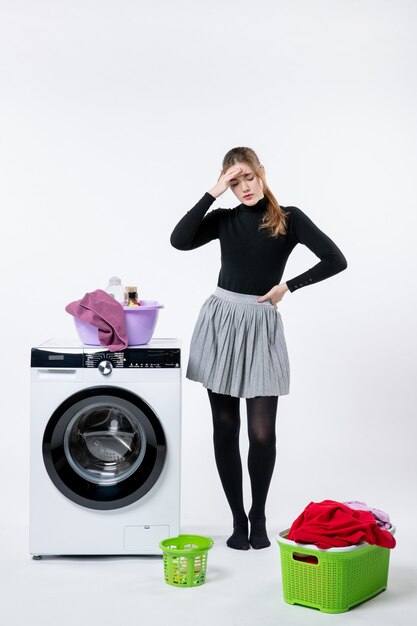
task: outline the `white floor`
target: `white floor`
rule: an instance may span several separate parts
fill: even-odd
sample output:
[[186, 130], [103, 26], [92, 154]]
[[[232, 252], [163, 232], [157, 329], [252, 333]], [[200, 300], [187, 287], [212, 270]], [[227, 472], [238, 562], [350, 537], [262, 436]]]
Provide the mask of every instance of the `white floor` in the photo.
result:
[[233, 551], [225, 546], [226, 536], [215, 535], [206, 528], [182, 528], [182, 532], [193, 532], [212, 537], [216, 543], [209, 553], [206, 583], [200, 587], [177, 589], [166, 584], [163, 579], [162, 557], [51, 557], [33, 562], [27, 551], [27, 530], [26, 526], [4, 525], [0, 524], [0, 623], [5, 626], [57, 626], [97, 624], [101, 626], [132, 625], [156, 626], [172, 624], [179, 625], [218, 626], [289, 625], [348, 623], [355, 626], [370, 625], [406, 626], [417, 623], [417, 542], [411, 526], [397, 536], [398, 545], [391, 553], [388, 588], [385, 592], [346, 613], [331, 616], [309, 608], [287, 605], [282, 598], [279, 549], [276, 543], [261, 551], [250, 550], [246, 552]]

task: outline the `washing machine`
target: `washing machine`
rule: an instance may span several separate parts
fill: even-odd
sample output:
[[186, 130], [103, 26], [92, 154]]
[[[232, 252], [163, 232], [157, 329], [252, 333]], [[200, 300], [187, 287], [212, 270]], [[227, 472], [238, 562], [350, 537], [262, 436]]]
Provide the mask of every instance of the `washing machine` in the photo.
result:
[[181, 342], [176, 339], [154, 339], [145, 345], [128, 348], [119, 352], [111, 352], [101, 347], [90, 347], [73, 342], [50, 340], [31, 350], [30, 473], [29, 549], [34, 558], [50, 555], [105, 555], [160, 554], [159, 541], [180, 533], [181, 350]]

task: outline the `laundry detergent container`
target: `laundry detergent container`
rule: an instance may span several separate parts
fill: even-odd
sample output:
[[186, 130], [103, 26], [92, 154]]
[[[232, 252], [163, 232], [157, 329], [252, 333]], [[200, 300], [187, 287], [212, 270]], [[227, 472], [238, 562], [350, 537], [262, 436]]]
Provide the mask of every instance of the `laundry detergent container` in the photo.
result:
[[[123, 307], [125, 315], [125, 319], [128, 342], [128, 346], [147, 344], [152, 338], [156, 326], [159, 310], [165, 306], [153, 300], [141, 300], [141, 306]], [[83, 344], [97, 346], [101, 346], [98, 336], [98, 329], [94, 326], [74, 316], [75, 326], [79, 337]]]

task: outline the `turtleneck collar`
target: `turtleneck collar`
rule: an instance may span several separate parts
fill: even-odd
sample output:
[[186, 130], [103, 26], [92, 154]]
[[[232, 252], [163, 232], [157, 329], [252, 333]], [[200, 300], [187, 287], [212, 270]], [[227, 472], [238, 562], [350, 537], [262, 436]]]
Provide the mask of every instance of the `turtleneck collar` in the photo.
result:
[[257, 213], [262, 212], [266, 209], [268, 202], [268, 198], [264, 195], [257, 203], [251, 206], [249, 206], [244, 204], [240, 204], [238, 208], [242, 211], [247, 212]]

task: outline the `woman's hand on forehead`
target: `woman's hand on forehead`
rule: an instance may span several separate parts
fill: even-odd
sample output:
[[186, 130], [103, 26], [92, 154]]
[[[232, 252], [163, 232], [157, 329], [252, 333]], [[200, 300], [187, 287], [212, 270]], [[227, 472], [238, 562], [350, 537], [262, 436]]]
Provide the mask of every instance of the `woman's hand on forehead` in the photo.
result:
[[225, 172], [225, 176], [233, 173], [236, 178], [252, 173], [251, 170], [246, 167], [238, 166], [239, 167], [233, 166], [232, 166]]
[[251, 170], [246, 167], [238, 166], [235, 165], [230, 167], [223, 174], [220, 170], [220, 174], [216, 185], [208, 192], [215, 198], [219, 197], [223, 193], [230, 187], [230, 183], [240, 177], [250, 174], [252, 174]]

